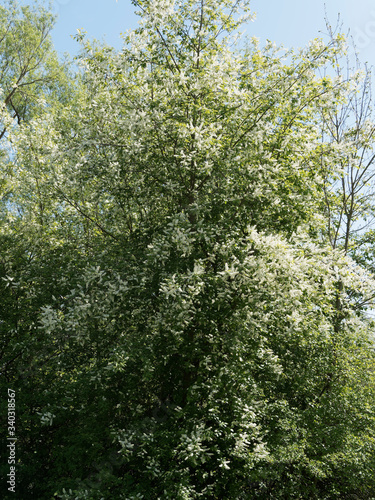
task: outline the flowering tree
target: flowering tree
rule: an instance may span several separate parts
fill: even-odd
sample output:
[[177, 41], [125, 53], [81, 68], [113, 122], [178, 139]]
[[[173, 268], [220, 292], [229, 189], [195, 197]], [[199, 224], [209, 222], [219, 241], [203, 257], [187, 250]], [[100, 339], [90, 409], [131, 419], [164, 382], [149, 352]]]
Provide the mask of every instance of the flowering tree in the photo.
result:
[[[46, 499], [56, 492], [59, 498], [167, 498], [173, 499], [218, 498], [341, 498], [355, 494], [367, 498], [374, 494], [374, 359], [370, 339], [371, 325], [358, 304], [370, 298], [374, 282], [358, 265], [330, 245], [325, 233], [326, 213], [322, 207], [327, 180], [338, 175], [337, 160], [327, 144], [321, 140], [321, 116], [329, 117], [345, 99], [347, 84], [340, 79], [318, 77], [318, 69], [334, 63], [343, 46], [339, 37], [326, 46], [318, 39], [302, 52], [283, 54], [271, 44], [261, 50], [253, 40], [242, 50], [232, 49], [239, 26], [250, 17], [249, 1], [216, 0], [134, 1], [141, 14], [140, 27], [127, 35], [122, 52], [90, 44], [79, 34], [83, 48], [82, 71], [69, 105], [53, 107], [15, 134], [19, 164], [14, 200], [22, 213], [19, 223], [35, 228], [35, 262], [48, 268], [51, 286], [41, 295], [42, 283], [32, 282], [38, 301], [37, 317], [30, 325], [34, 341], [20, 364], [23, 377], [38, 387], [38, 397], [32, 400], [33, 414], [25, 417], [23, 490]], [[36, 461], [31, 437], [39, 434], [46, 448]], [[32, 475], [43, 473], [47, 466], [49, 481], [37, 485]]]

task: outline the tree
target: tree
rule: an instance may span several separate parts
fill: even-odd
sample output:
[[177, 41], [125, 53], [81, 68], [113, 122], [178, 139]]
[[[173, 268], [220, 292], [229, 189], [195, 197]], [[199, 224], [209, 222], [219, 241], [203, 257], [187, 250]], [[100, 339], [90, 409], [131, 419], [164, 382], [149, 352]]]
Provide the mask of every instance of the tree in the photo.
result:
[[[61, 74], [61, 70], [58, 66], [56, 56], [52, 50], [49, 34], [52, 28], [54, 20], [50, 13], [38, 7], [20, 6], [14, 0], [8, 0], [0, 7], [0, 68], [2, 95], [2, 101], [14, 119], [19, 123], [32, 115], [34, 110], [39, 110], [41, 97], [46, 95], [50, 91], [57, 91], [57, 79]], [[0, 135], [1, 139], [5, 135], [7, 127], [3, 125]]]
[[[50, 300], [52, 293], [56, 293], [56, 284], [51, 272], [54, 266], [64, 266], [67, 257], [54, 254], [46, 234], [30, 222], [18, 188], [21, 184], [22, 165], [16, 165], [15, 137], [18, 129], [40, 116], [45, 116], [46, 110], [65, 102], [71, 92], [70, 74], [66, 65], [59, 63], [49, 35], [54, 23], [53, 16], [46, 10], [38, 6], [20, 6], [14, 1], [6, 1], [0, 7], [0, 173], [0, 364], [2, 399], [1, 420], [3, 437], [6, 432], [6, 404], [8, 388], [12, 386], [16, 388], [18, 395], [19, 418], [17, 422], [21, 447], [26, 446], [30, 439], [28, 417], [32, 419], [36, 403], [49, 381], [47, 374], [41, 370], [52, 350], [46, 337], [43, 342], [36, 326], [41, 305]], [[27, 200], [42, 211], [46, 208], [37, 184], [27, 192], [23, 189], [23, 202]], [[9, 468], [4, 454], [4, 459], [1, 465], [2, 477], [6, 479]], [[6, 498], [9, 493], [5, 479], [1, 487], [2, 496]], [[22, 471], [22, 464], [19, 456], [17, 468]], [[28, 489], [20, 494], [28, 497]], [[3, 442], [6, 447], [6, 437]]]
[[[69, 106], [51, 106], [47, 114], [20, 128], [16, 140], [19, 174], [15, 198], [24, 220], [35, 229], [35, 276], [48, 269], [50, 285], [31, 307], [37, 314], [29, 320], [35, 346], [31, 354], [21, 360], [43, 397], [22, 399], [33, 411], [23, 415], [22, 494], [46, 499], [55, 493], [60, 498], [166, 498], [174, 499], [317, 498], [369, 497], [374, 494], [374, 357], [369, 336], [372, 326], [357, 304], [372, 295], [373, 281], [360, 267], [322, 239], [326, 220], [322, 204], [327, 180], [338, 175], [336, 157], [330, 152], [322, 163], [322, 152], [329, 151], [330, 141], [322, 144], [320, 116], [330, 117], [345, 98], [346, 82], [319, 77], [318, 69], [335, 62], [343, 41], [339, 36], [327, 46], [318, 40], [299, 53], [282, 56], [272, 44], [261, 50], [254, 41], [241, 51], [232, 49], [231, 38], [249, 13], [249, 3], [224, 0], [143, 1], [134, 2], [142, 13], [140, 28], [130, 33], [121, 52], [88, 43], [83, 35], [82, 74]], [[47, 481], [35, 481], [48, 469]], [[337, 302], [338, 289], [340, 293], [339, 328]], [[34, 289], [41, 290], [44, 285], [33, 282]]]

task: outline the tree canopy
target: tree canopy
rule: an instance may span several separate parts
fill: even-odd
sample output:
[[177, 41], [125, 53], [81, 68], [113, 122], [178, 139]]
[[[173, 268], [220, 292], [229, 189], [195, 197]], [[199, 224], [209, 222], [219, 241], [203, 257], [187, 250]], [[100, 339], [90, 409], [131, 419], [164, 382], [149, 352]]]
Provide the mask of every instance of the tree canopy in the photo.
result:
[[[90, 42], [84, 34], [76, 35], [82, 49], [75, 72], [58, 62], [48, 36], [54, 20], [40, 7], [19, 9], [13, 2], [0, 10], [0, 48], [3, 138], [0, 245], [0, 369], [4, 394], [10, 386], [17, 394], [17, 495], [23, 498], [100, 499], [334, 499], [375, 497], [375, 388], [374, 325], [370, 314], [374, 298], [372, 215], [373, 131], [370, 72], [343, 77], [344, 38], [332, 32], [327, 44], [316, 38], [303, 50], [285, 52], [271, 43], [261, 48], [255, 39], [238, 44], [239, 29], [252, 16], [248, 0], [133, 0], [140, 16], [139, 28], [126, 34], [122, 51]], [[7, 429], [5, 398], [1, 410], [2, 429]], [[0, 466], [5, 478], [10, 468], [4, 460]], [[4, 481], [3, 498], [13, 498]]]

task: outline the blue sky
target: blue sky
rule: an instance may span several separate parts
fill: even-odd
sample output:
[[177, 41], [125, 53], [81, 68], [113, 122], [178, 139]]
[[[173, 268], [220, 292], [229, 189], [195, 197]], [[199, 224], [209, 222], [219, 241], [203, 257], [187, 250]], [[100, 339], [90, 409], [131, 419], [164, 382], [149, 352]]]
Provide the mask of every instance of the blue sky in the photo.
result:
[[[346, 31], [349, 27], [352, 35], [356, 42], [360, 58], [363, 62], [367, 61], [371, 64], [375, 64], [375, 0], [253, 0], [253, 8], [257, 16], [255, 21], [249, 24], [246, 31], [248, 35], [260, 37], [261, 43], [268, 39], [288, 47], [306, 45], [310, 39], [320, 36], [320, 31], [325, 31], [324, 12], [325, 3], [330, 22], [335, 25], [339, 12]], [[52, 0], [52, 7], [58, 18], [53, 35], [56, 48], [60, 53], [67, 52], [71, 54], [77, 53], [78, 46], [70, 36], [75, 34], [78, 28], [86, 30], [91, 38], [105, 39], [108, 43], [118, 48], [121, 47], [120, 33], [136, 27], [138, 18], [134, 13], [134, 8], [130, 0], [82, 0]]]

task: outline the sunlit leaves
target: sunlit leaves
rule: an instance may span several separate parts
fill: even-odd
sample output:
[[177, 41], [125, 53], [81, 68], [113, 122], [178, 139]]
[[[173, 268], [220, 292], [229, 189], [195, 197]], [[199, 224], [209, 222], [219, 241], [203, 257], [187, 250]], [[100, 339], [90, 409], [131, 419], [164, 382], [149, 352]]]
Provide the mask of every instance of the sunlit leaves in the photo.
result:
[[[125, 36], [122, 52], [90, 42], [82, 32], [76, 37], [82, 45], [79, 76], [66, 106], [59, 99], [14, 134], [13, 202], [17, 212], [5, 211], [9, 223], [2, 228], [7, 243], [2, 272], [4, 305], [17, 304], [16, 312], [7, 315], [9, 378], [16, 379], [12, 349], [20, 355], [19, 372], [43, 394], [35, 398], [28, 390], [25, 400], [34, 412], [23, 417], [25, 463], [32, 458], [39, 475], [47, 469], [50, 482], [35, 489], [31, 465], [25, 465], [25, 491], [48, 497], [58, 491], [59, 498], [280, 498], [339, 498], [354, 493], [372, 494], [375, 486], [369, 470], [373, 452], [374, 359], [365, 307], [375, 289], [370, 274], [324, 239], [326, 214], [322, 206], [328, 182], [341, 178], [343, 157], [370, 143], [371, 125], [365, 123], [359, 143], [348, 132], [338, 145], [321, 137], [321, 117], [333, 116], [349, 88], [340, 78], [321, 77], [318, 71], [335, 62], [343, 46], [339, 36], [327, 46], [317, 39], [299, 53], [281, 51], [271, 43], [261, 50], [255, 39], [238, 52], [229, 41], [241, 24], [241, 14], [249, 15], [248, 2], [183, 0], [179, 1], [134, 2], [141, 11], [141, 27]], [[31, 441], [43, 431], [43, 453]], [[334, 188], [327, 198], [336, 206], [341, 196]], [[365, 470], [364, 482], [349, 470]], [[372, 257], [368, 248], [362, 259]]]

